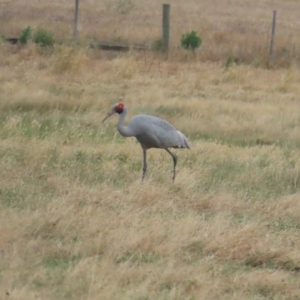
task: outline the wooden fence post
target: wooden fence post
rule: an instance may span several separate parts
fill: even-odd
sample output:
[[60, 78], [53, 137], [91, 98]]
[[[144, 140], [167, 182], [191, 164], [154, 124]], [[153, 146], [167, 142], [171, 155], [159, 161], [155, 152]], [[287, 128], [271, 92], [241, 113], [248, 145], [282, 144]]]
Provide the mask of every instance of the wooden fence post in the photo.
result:
[[274, 9], [273, 14], [272, 29], [270, 43], [269, 56], [271, 57], [273, 56], [274, 42], [275, 33], [276, 25], [276, 9], [275, 11]]
[[77, 39], [78, 27], [78, 16], [79, 4], [79, 0], [75, 0], [75, 8], [74, 23], [74, 28], [73, 39], [75, 40]]
[[163, 19], [162, 24], [163, 30], [162, 43], [162, 47], [163, 51], [167, 52], [169, 48], [170, 27], [170, 4], [163, 4]]

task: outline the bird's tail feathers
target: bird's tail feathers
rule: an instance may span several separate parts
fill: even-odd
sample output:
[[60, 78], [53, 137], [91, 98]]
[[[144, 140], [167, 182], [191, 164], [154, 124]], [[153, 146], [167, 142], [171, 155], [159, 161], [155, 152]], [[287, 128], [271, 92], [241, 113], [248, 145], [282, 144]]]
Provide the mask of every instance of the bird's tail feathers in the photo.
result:
[[180, 135], [180, 140], [181, 142], [179, 147], [177, 148], [185, 148], [190, 149], [190, 146], [188, 141], [186, 137], [182, 132], [178, 131], [179, 137]]

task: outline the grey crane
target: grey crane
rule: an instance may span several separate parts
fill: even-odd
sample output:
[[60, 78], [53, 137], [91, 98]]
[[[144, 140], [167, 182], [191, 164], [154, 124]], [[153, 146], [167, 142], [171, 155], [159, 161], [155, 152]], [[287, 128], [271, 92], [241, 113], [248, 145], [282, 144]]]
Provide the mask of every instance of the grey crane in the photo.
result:
[[135, 137], [141, 145], [143, 152], [143, 167], [142, 180], [143, 182], [147, 169], [147, 156], [146, 151], [151, 148], [159, 148], [164, 149], [173, 157], [173, 181], [175, 180], [176, 174], [177, 157], [167, 148], [185, 148], [190, 149], [190, 147], [186, 136], [175, 128], [168, 122], [160, 118], [148, 115], [136, 115], [129, 121], [128, 126], [124, 126], [123, 123], [128, 110], [123, 102], [116, 103], [107, 114], [102, 121], [103, 122], [115, 113], [119, 113], [119, 118], [117, 127], [120, 134], [125, 137]]

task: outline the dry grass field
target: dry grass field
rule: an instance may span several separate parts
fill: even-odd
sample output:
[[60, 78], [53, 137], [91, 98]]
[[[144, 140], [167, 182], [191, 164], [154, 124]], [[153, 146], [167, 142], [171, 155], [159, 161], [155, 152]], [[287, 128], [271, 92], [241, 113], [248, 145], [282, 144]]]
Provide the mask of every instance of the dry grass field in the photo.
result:
[[[20, 46], [1, 43], [0, 52], [0, 299], [26, 300], [41, 299], [131, 299], [135, 300], [170, 299], [245, 299], [300, 300], [300, 95], [300, 75], [296, 59], [284, 59], [284, 69], [279, 62], [269, 69], [253, 65], [254, 52], [240, 46], [254, 45], [256, 33], [267, 23], [267, 34], [273, 7], [286, 19], [278, 33], [278, 44], [292, 43], [295, 54], [298, 47], [296, 9], [300, 4], [296, 1], [233, 1], [227, 0], [216, 10], [217, 1], [188, 1], [175, 1], [170, 1], [177, 24], [183, 22], [182, 30], [203, 29], [204, 43], [196, 58], [176, 49], [175, 35], [180, 37], [181, 31], [173, 31], [173, 48], [167, 61], [155, 53], [107, 53], [82, 46], [57, 45], [52, 49], [41, 49], [35, 45]], [[155, 115], [170, 121], [190, 139], [191, 150], [174, 150], [179, 159], [177, 180], [172, 184], [172, 159], [164, 150], [149, 150], [148, 171], [145, 182], [141, 183], [142, 151], [135, 139], [121, 137], [116, 129], [117, 115], [102, 125], [101, 120], [110, 107], [121, 99], [126, 103], [129, 109], [128, 118], [139, 113]], [[144, 37], [155, 40], [160, 33], [144, 25], [143, 20], [159, 20], [160, 1], [137, 1], [129, 13], [120, 16], [107, 1], [86, 1], [82, 6], [82, 37], [89, 34], [109, 39], [117, 27], [123, 39], [142, 42]], [[0, 23], [5, 35], [16, 35], [29, 24], [53, 28], [57, 38], [67, 39], [73, 32], [64, 19], [51, 19], [54, 15], [71, 21], [72, 6], [63, 1], [15, 1], [2, 2]], [[223, 68], [231, 46], [250, 63]], [[105, 9], [107, 13], [99, 29], [94, 27], [99, 14], [105, 15]], [[140, 29], [131, 34], [131, 25], [141, 21]], [[258, 42], [268, 41], [268, 35], [258, 35]], [[206, 16], [197, 23], [197, 11]], [[115, 19], [125, 21], [118, 28]], [[45, 7], [53, 13], [45, 17]], [[236, 23], [243, 28], [239, 36]], [[232, 43], [228, 36], [232, 27]], [[222, 42], [218, 45], [217, 32]]]

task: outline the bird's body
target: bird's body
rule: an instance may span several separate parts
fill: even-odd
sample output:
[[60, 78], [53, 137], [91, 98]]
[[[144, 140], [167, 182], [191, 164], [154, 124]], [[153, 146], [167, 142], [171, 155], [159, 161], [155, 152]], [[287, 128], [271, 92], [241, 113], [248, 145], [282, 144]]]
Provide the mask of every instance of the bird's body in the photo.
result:
[[143, 180], [147, 169], [146, 151], [151, 148], [159, 148], [164, 149], [172, 156], [174, 164], [173, 175], [173, 179], [175, 179], [176, 171], [177, 157], [167, 148], [185, 148], [190, 149], [188, 141], [184, 134], [179, 131], [168, 122], [160, 118], [148, 115], [136, 115], [130, 120], [127, 126], [122, 125], [127, 112], [127, 107], [122, 103], [117, 103], [103, 120], [103, 122], [114, 113], [119, 113], [118, 130], [123, 137], [135, 137], [141, 145], [143, 152], [144, 163], [143, 166], [143, 174], [142, 178]]
[[[127, 128], [129, 128], [131, 133], [138, 141], [141, 145], [143, 149], [158, 148], [189, 148], [188, 142], [185, 136], [179, 131], [174, 128], [171, 124], [164, 120], [160, 118], [152, 116], [146, 115], [137, 115], [132, 118], [129, 122]], [[122, 130], [119, 130], [120, 134], [122, 134]]]

